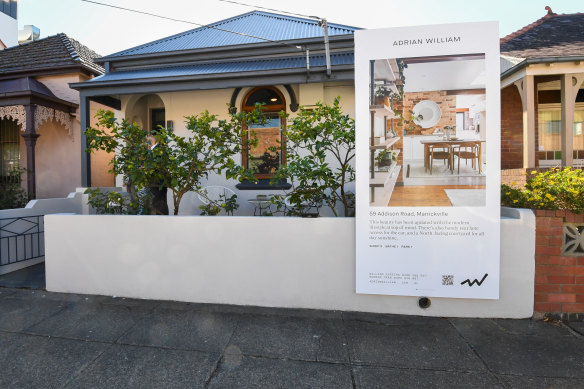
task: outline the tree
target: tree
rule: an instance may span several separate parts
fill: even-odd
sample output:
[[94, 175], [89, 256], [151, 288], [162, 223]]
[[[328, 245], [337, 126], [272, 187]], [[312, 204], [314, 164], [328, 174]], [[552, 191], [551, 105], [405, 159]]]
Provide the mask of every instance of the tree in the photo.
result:
[[[211, 173], [221, 174], [225, 173], [226, 178], [246, 179], [253, 178], [253, 174], [234, 161], [233, 157], [242, 151], [242, 140], [248, 124], [260, 123], [265, 119], [260, 108], [250, 112], [242, 112], [230, 115], [229, 120], [218, 120], [217, 116], [206, 111], [198, 115], [186, 117], [186, 125], [189, 135], [185, 137], [177, 135], [173, 131], [160, 127], [155, 134], [150, 134], [135, 123], [131, 123], [124, 119], [118, 124], [111, 111], [99, 111], [97, 115], [100, 128], [88, 128], [86, 132], [88, 141], [88, 152], [99, 149], [115, 153], [112, 163], [113, 174], [122, 174], [138, 190], [152, 186], [165, 187], [172, 191], [174, 214], [178, 214], [181, 200], [188, 191], [199, 192], [202, 188], [202, 180], [207, 179]], [[252, 137], [251, 141], [245, 142], [248, 147], [255, 145], [256, 140]], [[154, 139], [150, 142], [146, 141], [148, 136]]]
[[354, 194], [347, 191], [346, 185], [355, 180], [355, 172], [351, 162], [355, 156], [355, 121], [348, 115], [343, 114], [339, 105], [340, 97], [336, 97], [332, 106], [318, 102], [314, 110], [302, 110], [287, 126], [285, 136], [287, 141], [286, 150], [287, 164], [279, 168], [271, 182], [276, 183], [283, 179], [290, 179], [294, 185], [291, 194], [291, 202], [297, 204], [300, 209], [303, 202], [314, 203], [323, 202], [338, 216], [337, 205], [342, 205], [344, 210], [344, 216], [350, 216], [354, 207]]

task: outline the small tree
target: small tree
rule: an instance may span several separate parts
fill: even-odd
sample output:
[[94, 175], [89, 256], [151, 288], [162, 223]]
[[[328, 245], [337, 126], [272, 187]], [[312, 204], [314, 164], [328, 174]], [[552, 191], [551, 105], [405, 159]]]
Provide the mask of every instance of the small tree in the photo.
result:
[[[186, 117], [187, 130], [191, 133], [187, 137], [179, 136], [172, 131], [161, 127], [152, 135], [134, 123], [124, 120], [119, 124], [115, 119], [112, 112], [99, 111], [97, 115], [101, 129], [88, 128], [86, 132], [90, 151], [99, 149], [117, 153], [112, 161], [112, 173], [123, 174], [138, 190], [152, 186], [167, 187], [172, 192], [175, 216], [179, 211], [180, 203], [184, 195], [190, 191], [199, 192], [202, 188], [201, 181], [208, 178], [210, 173], [225, 174], [226, 178], [243, 179], [253, 177], [252, 173], [243, 168], [233, 160], [234, 156], [242, 151], [243, 132], [248, 124], [263, 122], [264, 116], [259, 108], [253, 111], [231, 114], [229, 120], [218, 120], [216, 115], [212, 115], [207, 111], [195, 116]], [[247, 143], [251, 148], [255, 143], [255, 139]], [[149, 135], [153, 138], [150, 142], [146, 141]]]
[[312, 110], [302, 110], [287, 126], [285, 133], [287, 141], [286, 152], [287, 164], [278, 169], [271, 182], [276, 183], [287, 178], [291, 180], [294, 186], [291, 195], [291, 202], [297, 204], [300, 209], [302, 202], [316, 203], [323, 202], [338, 216], [337, 205], [342, 204], [344, 211], [344, 216], [350, 216], [354, 205], [354, 194], [346, 190], [346, 185], [355, 180], [355, 172], [351, 162], [355, 156], [355, 121], [348, 115], [343, 114], [339, 105], [340, 97], [336, 97], [332, 106], [320, 103]]

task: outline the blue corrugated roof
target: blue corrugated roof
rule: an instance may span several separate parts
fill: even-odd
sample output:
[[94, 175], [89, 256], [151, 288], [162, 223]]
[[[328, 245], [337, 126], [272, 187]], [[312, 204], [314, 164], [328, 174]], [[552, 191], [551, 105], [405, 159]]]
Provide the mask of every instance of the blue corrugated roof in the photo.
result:
[[[281, 69], [297, 69], [306, 67], [306, 60], [305, 56], [283, 58], [217, 63], [211, 63], [160, 68], [112, 72], [89, 80], [88, 83], [98, 82], [130, 80], [149, 78], [168, 77], [189, 76], [232, 73], [236, 72], [278, 70]], [[331, 55], [331, 63], [333, 66], [340, 65], [351, 65], [355, 62], [353, 53], [336, 53]], [[310, 67], [325, 67], [325, 55], [315, 55], [310, 57]]]
[[[250, 35], [274, 41], [280, 41], [320, 37], [323, 36], [323, 30], [315, 20], [293, 17], [260, 11], [255, 11], [213, 23], [207, 26], [198, 28], [122, 51], [109, 56], [122, 56], [165, 52], [203, 48], [248, 44], [266, 42], [262, 40], [215, 29], [212, 27]], [[327, 23], [329, 36], [353, 34], [358, 28], [331, 23]]]

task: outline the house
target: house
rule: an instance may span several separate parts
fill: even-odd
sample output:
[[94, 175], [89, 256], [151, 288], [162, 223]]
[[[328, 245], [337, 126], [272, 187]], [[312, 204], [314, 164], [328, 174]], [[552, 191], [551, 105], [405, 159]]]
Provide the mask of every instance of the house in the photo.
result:
[[[105, 68], [105, 74], [84, 82], [73, 83], [71, 87], [80, 91], [82, 129], [90, 124], [91, 114], [87, 108], [90, 102], [99, 102], [121, 110], [121, 116], [137, 123], [150, 130], [161, 124], [173, 129], [178, 134], [187, 134], [184, 117], [208, 110], [225, 118], [229, 109], [236, 111], [250, 109], [257, 102], [266, 103], [264, 110], [270, 119], [263, 129], [256, 129], [262, 145], [273, 144], [282, 140], [282, 129], [285, 125], [277, 114], [281, 109], [294, 116], [301, 105], [310, 109], [317, 102], [332, 103], [336, 96], [342, 96], [341, 103], [345, 113], [354, 115], [354, 49], [353, 34], [356, 28], [317, 20], [299, 18], [264, 12], [254, 11], [116, 53], [95, 60]], [[212, 177], [207, 184], [228, 186], [237, 191], [241, 212], [253, 214], [253, 206], [246, 201], [268, 191], [279, 190], [268, 184], [270, 174], [258, 171], [259, 184], [228, 182], [222, 177]], [[94, 164], [93, 155], [86, 155], [82, 162], [83, 186], [93, 186], [95, 178], [90, 167]], [[265, 150], [256, 149], [257, 154], [239, 156], [246, 167], [254, 167]], [[181, 203], [181, 214], [198, 213], [195, 199]], [[283, 183], [280, 188], [288, 188], [291, 184]], [[283, 155], [277, 163], [286, 163]]]
[[[81, 185], [80, 165], [82, 144], [79, 116], [79, 93], [69, 87], [69, 83], [86, 81], [103, 73], [103, 68], [92, 61], [99, 55], [63, 33], [0, 51], [0, 154], [2, 158], [0, 165], [0, 177], [6, 180], [11, 169], [17, 167], [26, 168], [26, 188], [30, 198], [64, 197]], [[107, 173], [109, 157], [103, 153], [95, 155], [92, 170], [95, 185], [112, 186], [114, 182], [113, 175]], [[93, 102], [88, 110], [96, 111], [100, 106]]]
[[548, 14], [533, 23], [501, 39], [501, 129], [502, 133], [501, 156], [504, 182], [506, 175], [517, 178], [525, 169], [542, 168], [557, 166], [582, 166], [584, 162], [584, 20], [584, 13], [568, 14], [555, 14], [550, 7], [546, 7]]

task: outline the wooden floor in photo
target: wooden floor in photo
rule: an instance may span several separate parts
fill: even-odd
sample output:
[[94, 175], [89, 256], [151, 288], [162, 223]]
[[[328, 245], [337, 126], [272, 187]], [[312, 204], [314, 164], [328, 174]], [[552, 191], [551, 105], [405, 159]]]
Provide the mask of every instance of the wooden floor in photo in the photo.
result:
[[444, 190], [447, 189], [485, 189], [485, 185], [428, 185], [424, 186], [396, 186], [391, 196], [388, 206], [396, 207], [405, 206], [411, 207], [422, 206], [442, 206], [447, 207], [452, 206], [451, 202]]

